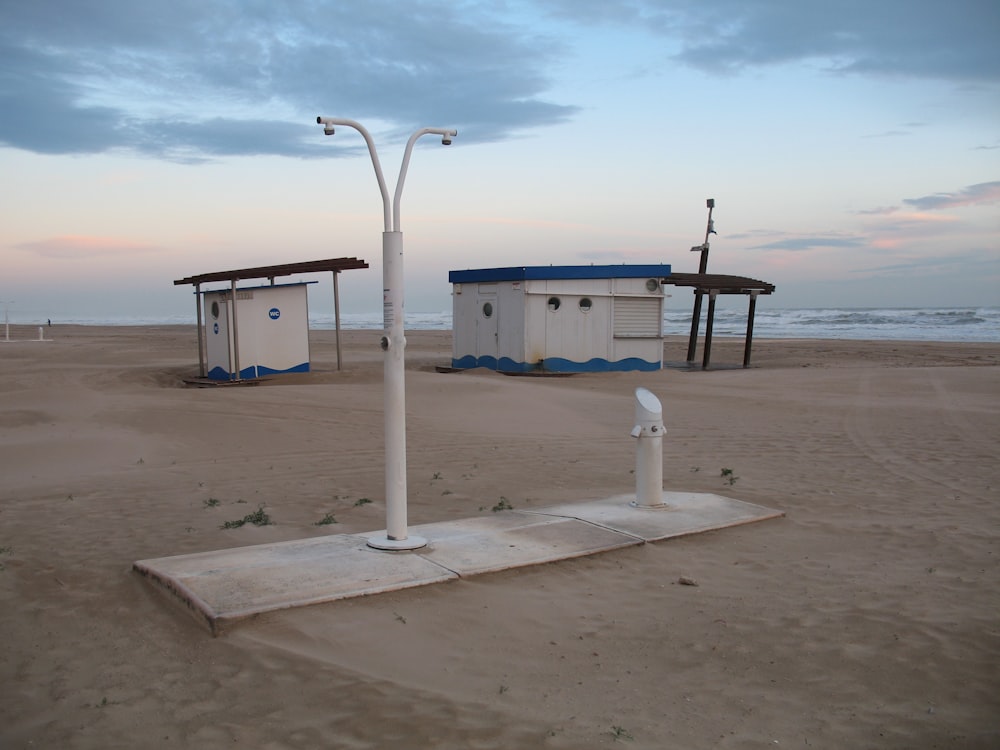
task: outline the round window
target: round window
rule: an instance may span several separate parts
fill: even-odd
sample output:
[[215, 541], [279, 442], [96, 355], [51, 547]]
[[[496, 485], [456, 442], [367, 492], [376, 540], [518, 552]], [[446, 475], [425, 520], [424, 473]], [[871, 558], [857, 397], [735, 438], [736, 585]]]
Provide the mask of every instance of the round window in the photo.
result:
[[593, 304], [591, 298], [583, 297], [579, 302], [579, 307], [582, 312], [589, 312], [592, 308]]
[[493, 306], [491, 302], [485, 302], [482, 307], [482, 311], [484, 318], [490, 318], [493, 314]]
[[550, 311], [556, 311], [560, 308], [561, 302], [560, 298], [556, 297], [550, 297], [547, 302], [547, 306]]
[[211, 307], [211, 314], [214, 319], [217, 319], [219, 316], [219, 305], [218, 301], [213, 301]]

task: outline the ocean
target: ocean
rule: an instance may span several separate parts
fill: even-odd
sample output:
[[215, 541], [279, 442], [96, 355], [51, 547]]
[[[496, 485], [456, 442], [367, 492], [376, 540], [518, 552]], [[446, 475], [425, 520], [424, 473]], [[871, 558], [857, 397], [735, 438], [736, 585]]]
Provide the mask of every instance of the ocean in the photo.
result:
[[[757, 305], [754, 329], [754, 339], [775, 338], [983, 342], [1000, 342], [1000, 307], [926, 308], [850, 308], [776, 309]], [[193, 316], [178, 315], [135, 317], [66, 315], [53, 319], [55, 326], [60, 323], [109, 326], [194, 324]], [[713, 336], [745, 336], [747, 309], [717, 309], [713, 329]], [[412, 330], [451, 330], [453, 317], [450, 311], [436, 312], [407, 312], [406, 328]], [[368, 313], [341, 313], [342, 329], [380, 330], [382, 326], [381, 311]], [[664, 316], [664, 334], [689, 336], [691, 309], [667, 309]], [[335, 325], [333, 312], [310, 312], [310, 326], [314, 329], [333, 329]], [[47, 320], [26, 319], [11, 308], [9, 315], [11, 325], [43, 325]], [[701, 332], [704, 333], [705, 313], [703, 308]], [[0, 337], [4, 333], [0, 322]]]

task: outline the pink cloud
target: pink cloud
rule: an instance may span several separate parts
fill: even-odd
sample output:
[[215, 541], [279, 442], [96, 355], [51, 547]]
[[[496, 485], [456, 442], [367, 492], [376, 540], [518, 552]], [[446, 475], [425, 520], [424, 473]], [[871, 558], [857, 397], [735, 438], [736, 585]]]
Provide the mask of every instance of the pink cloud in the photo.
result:
[[67, 235], [37, 241], [22, 243], [15, 247], [43, 258], [64, 259], [87, 259], [112, 256], [120, 257], [160, 252], [161, 248], [144, 242], [122, 238], [79, 235]]

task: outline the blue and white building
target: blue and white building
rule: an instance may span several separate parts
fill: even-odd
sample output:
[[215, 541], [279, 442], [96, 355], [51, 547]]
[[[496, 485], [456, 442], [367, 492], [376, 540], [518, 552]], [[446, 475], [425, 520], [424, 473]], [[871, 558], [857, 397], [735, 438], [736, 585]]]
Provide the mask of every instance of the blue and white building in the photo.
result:
[[[351, 257], [344, 257], [206, 273], [175, 280], [174, 285], [194, 284], [198, 340], [199, 378], [214, 381], [235, 381], [252, 380], [269, 374], [306, 372], [310, 370], [308, 304], [307, 285], [315, 282], [275, 284], [275, 278], [307, 273], [332, 272], [336, 327], [337, 369], [341, 368], [339, 295], [338, 276], [344, 270], [369, 268], [367, 262]], [[202, 283], [228, 282], [230, 288], [203, 292]], [[268, 279], [268, 285], [237, 287], [238, 282], [250, 279]]]
[[262, 376], [281, 373], [308, 372], [310, 368], [307, 283], [240, 287], [235, 294], [235, 309], [231, 290], [203, 292], [204, 306], [207, 376], [210, 380], [254, 379]]
[[457, 369], [486, 368], [515, 373], [544, 372], [556, 373], [661, 369], [663, 360], [663, 327], [664, 281], [672, 273], [670, 264], [647, 265], [528, 266], [450, 271], [453, 301], [453, 346], [452, 367]]

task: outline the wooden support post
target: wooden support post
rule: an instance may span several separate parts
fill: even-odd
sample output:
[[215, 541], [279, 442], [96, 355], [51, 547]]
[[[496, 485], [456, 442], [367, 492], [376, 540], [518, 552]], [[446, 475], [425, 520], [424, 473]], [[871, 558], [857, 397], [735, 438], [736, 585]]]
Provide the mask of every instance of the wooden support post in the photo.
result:
[[695, 298], [692, 315], [692, 321], [686, 358], [689, 363], [694, 362], [695, 359], [698, 331], [700, 324], [700, 319], [702, 303], [702, 294], [700, 290], [695, 290]]
[[711, 355], [711, 348], [716, 299], [719, 290], [709, 290], [709, 303], [706, 321], [706, 330], [702, 368], [704, 370], [709, 367]]
[[232, 315], [230, 323], [230, 328], [232, 336], [233, 351], [232, 352], [235, 369], [235, 377], [230, 378], [240, 382], [241, 378], [239, 350], [239, 341], [237, 316], [237, 283], [235, 277], [231, 281], [231, 311]]
[[743, 368], [749, 368], [751, 355], [752, 342], [755, 312], [756, 303], [756, 299], [759, 293], [758, 289], [750, 291], [750, 298], [746, 334]]
[[200, 282], [195, 282], [196, 315], [198, 347], [199, 369], [199, 376], [203, 378], [206, 377], [206, 368], [205, 345], [204, 338], [202, 309], [203, 299], [200, 290]]
[[337, 367], [338, 371], [342, 369], [341, 336], [339, 293], [339, 286], [338, 282], [339, 272], [334, 269], [333, 275], [334, 313], [335, 311], [335, 334], [337, 358]]

